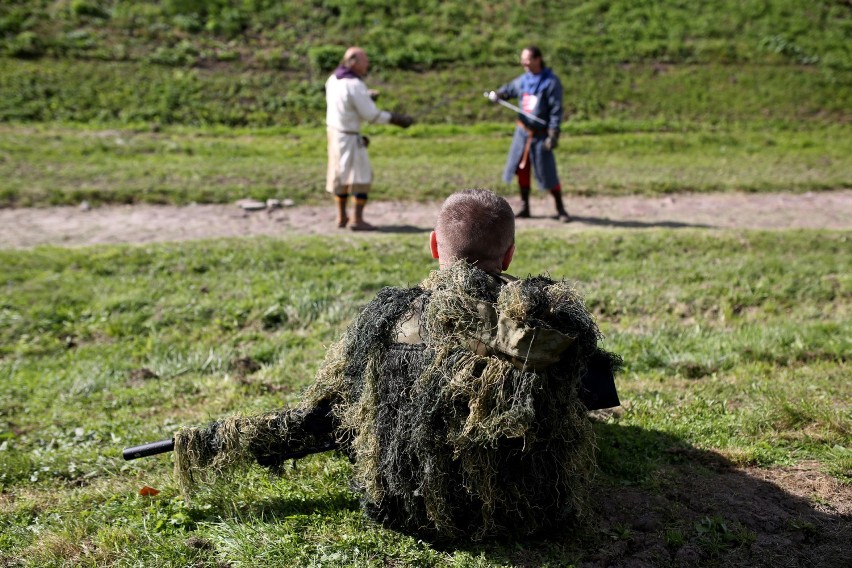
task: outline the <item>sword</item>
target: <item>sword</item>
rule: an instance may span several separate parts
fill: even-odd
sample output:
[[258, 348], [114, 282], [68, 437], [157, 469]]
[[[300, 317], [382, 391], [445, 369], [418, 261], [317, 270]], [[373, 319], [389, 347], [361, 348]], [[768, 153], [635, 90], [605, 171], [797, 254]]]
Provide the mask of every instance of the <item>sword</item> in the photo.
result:
[[[498, 98], [497, 101], [499, 104], [520, 114], [528, 118], [545, 126], [547, 126], [547, 122], [538, 117], [533, 115], [514, 105], [502, 99]], [[488, 98], [489, 93], [484, 91], [484, 97]]]

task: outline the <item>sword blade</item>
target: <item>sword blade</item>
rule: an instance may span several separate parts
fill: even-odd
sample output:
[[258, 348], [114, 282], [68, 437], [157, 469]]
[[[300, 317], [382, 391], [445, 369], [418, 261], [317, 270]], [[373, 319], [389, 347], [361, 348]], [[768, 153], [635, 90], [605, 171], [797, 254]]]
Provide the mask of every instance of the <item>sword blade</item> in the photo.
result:
[[[547, 125], [546, 121], [545, 121], [538, 117], [533, 115], [514, 105], [502, 99], [498, 99], [497, 102], [501, 105], [522, 115], [532, 120], [545, 126]], [[487, 97], [488, 93], [487, 92], [483, 94]]]

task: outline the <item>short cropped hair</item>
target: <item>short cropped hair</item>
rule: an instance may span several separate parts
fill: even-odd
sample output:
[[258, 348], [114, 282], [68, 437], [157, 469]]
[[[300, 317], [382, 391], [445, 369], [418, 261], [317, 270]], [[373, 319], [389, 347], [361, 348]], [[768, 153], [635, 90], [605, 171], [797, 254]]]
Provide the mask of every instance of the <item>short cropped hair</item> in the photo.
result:
[[514, 243], [515, 229], [514, 213], [506, 200], [487, 189], [468, 189], [453, 194], [446, 199], [439, 212], [436, 225], [437, 238], [442, 251], [442, 256], [454, 259], [463, 259], [473, 263], [492, 264], [501, 262], [506, 252]]

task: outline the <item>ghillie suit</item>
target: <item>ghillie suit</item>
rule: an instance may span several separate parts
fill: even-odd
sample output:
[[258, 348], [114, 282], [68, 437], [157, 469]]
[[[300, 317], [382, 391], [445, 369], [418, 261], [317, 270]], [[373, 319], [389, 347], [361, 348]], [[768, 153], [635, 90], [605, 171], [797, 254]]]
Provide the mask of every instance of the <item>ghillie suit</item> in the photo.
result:
[[176, 435], [177, 469], [185, 480], [199, 467], [225, 467], [252, 457], [275, 464], [276, 451], [294, 444], [336, 444], [352, 459], [355, 485], [362, 491], [363, 507], [369, 516], [389, 526], [433, 538], [482, 538], [504, 534], [527, 535], [566, 525], [583, 512], [586, 490], [595, 468], [593, 432], [577, 390], [591, 360], [614, 372], [620, 359], [596, 347], [601, 334], [581, 300], [568, 284], [540, 276], [521, 280], [489, 274], [462, 262], [435, 272], [417, 288], [384, 288], [356, 319], [341, 340], [331, 347], [314, 383], [296, 409], [231, 424], [214, 423], [215, 431], [191, 429]]

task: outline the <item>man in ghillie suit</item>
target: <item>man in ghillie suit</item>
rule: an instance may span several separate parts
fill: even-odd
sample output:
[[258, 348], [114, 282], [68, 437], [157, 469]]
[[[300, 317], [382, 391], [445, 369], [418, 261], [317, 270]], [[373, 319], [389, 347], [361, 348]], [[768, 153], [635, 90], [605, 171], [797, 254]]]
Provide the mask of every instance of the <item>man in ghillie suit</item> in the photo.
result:
[[[337, 447], [352, 459], [354, 480], [367, 515], [388, 526], [430, 538], [484, 538], [499, 535], [525, 536], [561, 527], [582, 513], [587, 489], [595, 468], [593, 434], [587, 410], [619, 404], [611, 379], [620, 359], [596, 346], [601, 333], [575, 291], [567, 283], [540, 276], [520, 280], [504, 274], [514, 255], [514, 214], [506, 201], [488, 190], [466, 190], [450, 196], [442, 206], [429, 246], [441, 267], [414, 288], [383, 288], [352, 323], [342, 339], [332, 347], [298, 408], [251, 419], [233, 419], [202, 429], [186, 429], [176, 435], [176, 470], [186, 480], [201, 467], [220, 467], [251, 459], [270, 466], [280, 462], [277, 456], [302, 449]], [[609, 400], [594, 400], [596, 390], [608, 394], [595, 380], [607, 383]]]

